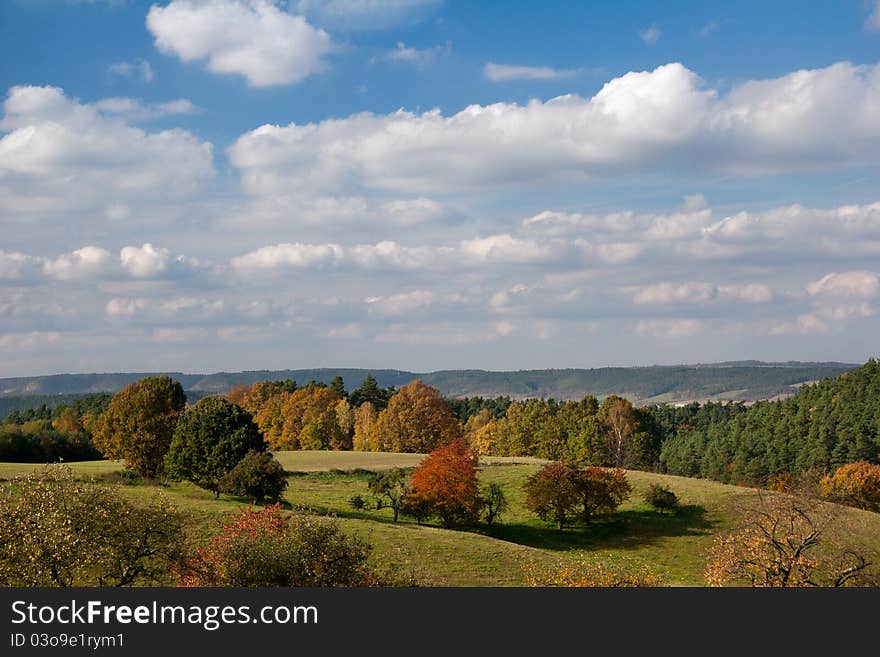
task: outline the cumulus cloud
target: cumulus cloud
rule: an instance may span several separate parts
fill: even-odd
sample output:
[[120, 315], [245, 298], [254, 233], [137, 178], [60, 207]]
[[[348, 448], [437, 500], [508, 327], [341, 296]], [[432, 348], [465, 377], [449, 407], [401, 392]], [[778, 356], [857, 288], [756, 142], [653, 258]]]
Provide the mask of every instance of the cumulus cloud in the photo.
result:
[[67, 254], [62, 255], [55, 259], [46, 261], [44, 265], [44, 271], [48, 277], [60, 280], [69, 280], [96, 277], [106, 273], [113, 263], [110, 252], [102, 248], [91, 246], [87, 246]]
[[699, 333], [703, 330], [704, 326], [703, 321], [692, 319], [648, 319], [637, 322], [635, 329], [637, 333], [649, 335], [661, 338], [675, 338], [692, 336]]
[[716, 285], [703, 282], [685, 282], [683, 283], [658, 283], [633, 288], [633, 303], [639, 305], [696, 304], [700, 305], [718, 301], [742, 301], [748, 303], [766, 303], [773, 299], [773, 293], [769, 286], [757, 283], [741, 285], [728, 284]]
[[145, 21], [159, 52], [176, 56], [184, 62], [205, 61], [209, 71], [220, 74], [234, 74], [243, 76], [251, 86], [260, 87], [293, 84], [325, 69], [324, 57], [335, 49], [330, 37], [325, 31], [314, 27], [302, 16], [295, 16], [284, 11], [281, 3], [271, 0], [173, 0], [167, 6], [152, 5]]
[[540, 67], [516, 65], [507, 65], [490, 62], [484, 65], [483, 72], [485, 77], [489, 80], [495, 82], [501, 82], [515, 80], [548, 80], [564, 78], [574, 75], [575, 71], [568, 69], [559, 69], [547, 67]]
[[0, 249], [0, 280], [11, 282], [25, 282], [32, 279], [40, 271], [40, 261], [32, 256], [14, 251], [7, 251]]
[[495, 185], [516, 185], [660, 171], [684, 173], [726, 172], [741, 175], [772, 174], [878, 162], [880, 147], [880, 65], [860, 66], [842, 62], [822, 69], [798, 71], [779, 78], [742, 83], [726, 93], [707, 87], [694, 72], [675, 62], [650, 71], [632, 72], [609, 81], [592, 99], [569, 95], [542, 102], [473, 105], [447, 117], [437, 109], [419, 114], [402, 110], [386, 115], [365, 113], [308, 124], [264, 125], [244, 134], [228, 149], [231, 162], [241, 173], [245, 192], [256, 195], [290, 193], [290, 189], [329, 191], [365, 189], [421, 194], [446, 193]]
[[[99, 104], [84, 104], [68, 97], [57, 87], [12, 87], [4, 104], [5, 113], [0, 125], [0, 213], [21, 214], [68, 212], [124, 200], [137, 201], [183, 197], [191, 194], [213, 175], [212, 144], [200, 141], [191, 133], [178, 129], [148, 132], [130, 125]], [[116, 110], [131, 103], [116, 104]]]

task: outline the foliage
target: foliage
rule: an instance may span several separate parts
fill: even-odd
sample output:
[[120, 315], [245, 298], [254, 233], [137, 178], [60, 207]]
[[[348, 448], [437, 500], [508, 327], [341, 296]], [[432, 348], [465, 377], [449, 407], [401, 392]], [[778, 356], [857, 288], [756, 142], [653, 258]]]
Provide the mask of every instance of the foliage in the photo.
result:
[[349, 505], [356, 510], [360, 511], [366, 509], [368, 504], [366, 500], [360, 494], [356, 494], [349, 499]]
[[166, 457], [166, 468], [169, 476], [174, 479], [185, 479], [213, 492], [219, 497], [220, 479], [233, 469], [251, 450], [265, 451], [265, 444], [250, 414], [246, 410], [219, 397], [206, 397], [184, 411], [181, 415]]
[[144, 378], [127, 386], [114, 395], [107, 409], [96, 424], [94, 435], [94, 444], [107, 458], [124, 459], [127, 468], [143, 476], [154, 477], [162, 473], [165, 455], [168, 450], [178, 417], [184, 407], [186, 400], [181, 384], [166, 376]]
[[624, 471], [620, 469], [608, 469], [592, 466], [570, 471], [574, 485], [579, 497], [582, 510], [581, 516], [585, 524], [589, 524], [590, 520], [597, 514], [606, 513], [613, 513], [628, 497], [632, 489], [626, 478]]
[[678, 497], [669, 487], [658, 484], [651, 484], [646, 491], [644, 495], [645, 501], [652, 506], [662, 514], [666, 510], [674, 509], [678, 504]]
[[828, 538], [830, 528], [838, 519], [838, 511], [817, 501], [783, 494], [763, 493], [758, 496], [757, 502], [743, 510], [743, 517], [737, 530], [717, 538], [710, 550], [705, 579], [713, 586], [734, 585], [750, 585], [756, 587], [787, 587], [848, 586], [877, 583], [871, 577], [870, 551], [854, 545], [836, 545]]
[[495, 520], [501, 516], [508, 507], [508, 502], [502, 487], [496, 483], [490, 483], [482, 489], [481, 497], [485, 519], [488, 526], [492, 526]]
[[371, 547], [359, 539], [344, 534], [336, 523], [308, 516], [291, 516], [284, 513], [278, 505], [263, 507], [259, 510], [245, 509], [227, 519], [207, 546], [197, 550], [180, 570], [180, 583], [185, 586], [298, 587], [361, 586], [378, 583], [367, 562]]
[[407, 495], [413, 506], [427, 508], [431, 516], [438, 516], [446, 527], [472, 523], [478, 518], [482, 503], [480, 498], [477, 477], [478, 457], [469, 448], [463, 440], [456, 440], [431, 452], [413, 472], [411, 487]]
[[70, 468], [50, 465], [41, 472], [13, 480], [0, 493], [0, 586], [129, 586], [163, 582], [182, 553], [184, 536], [182, 517], [164, 497], [158, 496], [147, 505], [136, 505], [124, 498], [115, 487], [77, 482]]
[[374, 474], [369, 481], [369, 490], [379, 497], [377, 508], [387, 499], [390, 507], [393, 511], [393, 522], [397, 522], [400, 510], [408, 490], [406, 482], [407, 474], [405, 469], [396, 468]]
[[5, 462], [40, 463], [63, 461], [77, 461], [96, 460], [101, 458], [101, 453], [97, 450], [88, 434], [84, 432], [63, 432], [51, 427], [46, 427], [44, 421], [31, 421], [22, 425], [0, 425], [0, 461]]
[[656, 587], [663, 586], [662, 581], [647, 568], [634, 566], [629, 568], [616, 567], [592, 561], [582, 556], [563, 560], [551, 566], [543, 566], [529, 560], [521, 564], [527, 584], [534, 587], [601, 587], [605, 588]]
[[547, 464], [526, 480], [523, 489], [526, 494], [526, 507], [543, 520], [556, 522], [558, 529], [563, 530], [566, 521], [582, 501], [581, 493], [577, 485], [577, 468], [558, 461]]
[[880, 512], [880, 466], [863, 461], [858, 461], [841, 466], [834, 473], [823, 478], [821, 482], [822, 494], [837, 501], [866, 510]]
[[282, 465], [268, 452], [251, 450], [236, 464], [234, 468], [221, 477], [219, 484], [220, 491], [226, 493], [245, 497], [257, 504], [261, 504], [265, 500], [272, 502], [278, 502], [287, 486], [286, 476]]
[[805, 471], [816, 469], [827, 473], [849, 462], [864, 461], [877, 464], [880, 457], [880, 364], [872, 359], [863, 366], [834, 378], [801, 387], [796, 395], [786, 400], [756, 403], [747, 410], [732, 410], [728, 416], [714, 408], [718, 418], [710, 421], [702, 421], [691, 429], [683, 428], [666, 438], [661, 451], [661, 462], [670, 473], [713, 479], [727, 483], [766, 486], [771, 476], [788, 472], [794, 477]]
[[456, 416], [464, 423], [468, 423], [469, 420], [475, 416], [485, 414], [491, 419], [498, 419], [504, 416], [512, 401], [509, 396], [498, 396], [494, 398], [485, 398], [481, 396], [473, 397], [448, 398], [447, 401]]
[[378, 445], [371, 444], [371, 437], [376, 436], [373, 431], [377, 418], [377, 414], [375, 408], [371, 402], [367, 401], [356, 408], [353, 412], [353, 449], [359, 451], [378, 451]]
[[387, 407], [379, 416], [372, 430], [371, 441], [381, 451], [425, 453], [461, 438], [464, 429], [436, 388], [428, 387], [420, 381], [414, 381], [400, 389], [390, 400]]
[[371, 374], [367, 374], [362, 383], [358, 388], [350, 393], [349, 400], [353, 407], [358, 407], [368, 402], [373, 405], [374, 408], [378, 413], [385, 409], [394, 393], [394, 387], [384, 388], [380, 388], [376, 380]]

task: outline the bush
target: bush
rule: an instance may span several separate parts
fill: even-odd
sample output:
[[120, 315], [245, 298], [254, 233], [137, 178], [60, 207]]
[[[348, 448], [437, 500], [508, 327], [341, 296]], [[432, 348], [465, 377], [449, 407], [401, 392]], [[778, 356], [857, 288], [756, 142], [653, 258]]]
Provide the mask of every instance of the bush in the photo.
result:
[[77, 482], [69, 467], [51, 466], [41, 472], [13, 480], [0, 491], [0, 586], [127, 586], [164, 583], [183, 552], [184, 533], [181, 515], [164, 498], [158, 497], [147, 505], [136, 505], [124, 498], [115, 487]]
[[674, 508], [678, 505], [678, 500], [677, 496], [669, 487], [656, 484], [651, 484], [644, 495], [645, 501], [656, 509], [661, 515], [666, 510], [670, 510]]
[[367, 506], [367, 502], [360, 494], [356, 494], [349, 499], [349, 503], [352, 508], [359, 511], [364, 510]]
[[274, 502], [279, 501], [288, 484], [283, 467], [269, 452], [262, 452], [251, 450], [234, 468], [220, 479], [219, 485], [220, 491], [229, 494], [245, 497], [258, 505], [265, 501]]
[[381, 584], [380, 578], [366, 563], [372, 547], [358, 538], [344, 534], [335, 522], [304, 516], [286, 515], [277, 504], [257, 510], [246, 509], [229, 517], [207, 546], [197, 551], [180, 570], [180, 583], [185, 586], [299, 587], [364, 586]]
[[823, 496], [827, 497], [858, 508], [876, 512], [880, 512], [880, 465], [876, 465], [862, 461], [847, 464], [836, 470], [833, 475], [824, 477], [820, 483]]

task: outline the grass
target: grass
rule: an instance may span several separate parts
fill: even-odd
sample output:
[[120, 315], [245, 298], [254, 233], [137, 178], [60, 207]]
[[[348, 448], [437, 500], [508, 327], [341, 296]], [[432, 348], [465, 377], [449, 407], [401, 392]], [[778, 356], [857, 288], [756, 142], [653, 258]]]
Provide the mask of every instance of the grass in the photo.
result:
[[[370, 470], [416, 466], [424, 455], [341, 452], [282, 452], [276, 455], [289, 473], [286, 502], [315, 513], [335, 517], [346, 531], [358, 534], [374, 546], [374, 559], [399, 566], [427, 584], [454, 586], [513, 586], [525, 584], [522, 562], [549, 565], [571, 555], [612, 565], [645, 567], [669, 585], [703, 586], [706, 552], [717, 534], [735, 526], [738, 506], [757, 496], [756, 490], [701, 480], [633, 471], [626, 473], [634, 491], [614, 516], [594, 521], [588, 528], [573, 526], [561, 531], [533, 516], [525, 507], [521, 486], [526, 477], [538, 469], [539, 460], [494, 458], [483, 460], [479, 474], [481, 483], [499, 483], [503, 488], [511, 506], [496, 526], [467, 531], [446, 530], [434, 525], [419, 525], [406, 517], [393, 524], [391, 509], [358, 511], [351, 507], [348, 499], [357, 494], [371, 500], [367, 485]], [[122, 486], [125, 493], [137, 498], [163, 491], [193, 520], [193, 541], [202, 541], [216, 531], [218, 519], [246, 505], [246, 501], [225, 496], [216, 501], [212, 494], [187, 483], [172, 483], [166, 486]], [[880, 550], [880, 515], [847, 508], [842, 514], [855, 525], [856, 538]], [[644, 503], [641, 496], [652, 482], [668, 486], [678, 495], [681, 505], [675, 513], [661, 515]], [[121, 469], [120, 463], [105, 461], [67, 464], [83, 476], [103, 476]], [[0, 477], [7, 478], [43, 467], [31, 464], [0, 464]]]

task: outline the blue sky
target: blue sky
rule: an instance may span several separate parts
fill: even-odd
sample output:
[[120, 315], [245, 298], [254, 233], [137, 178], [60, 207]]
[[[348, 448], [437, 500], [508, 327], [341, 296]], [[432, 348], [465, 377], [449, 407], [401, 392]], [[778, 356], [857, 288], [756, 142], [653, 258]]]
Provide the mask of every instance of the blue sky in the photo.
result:
[[880, 6], [875, 2], [462, 2], [435, 0], [163, 0], [3, 0], [0, 5], [0, 80], [5, 97], [0, 138], [0, 376], [56, 372], [171, 369], [191, 371], [328, 366], [505, 369], [718, 361], [744, 358], [860, 361], [877, 353], [880, 253]]

